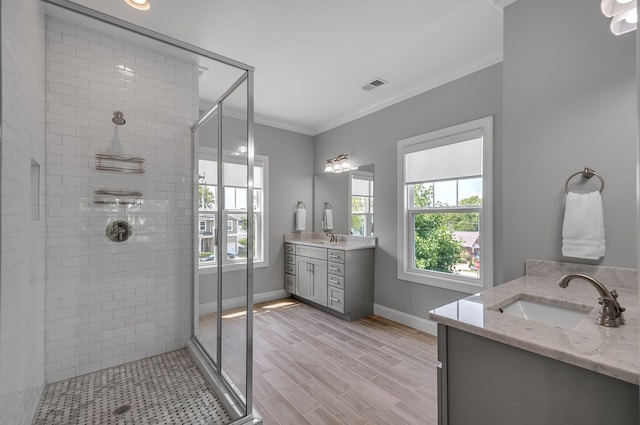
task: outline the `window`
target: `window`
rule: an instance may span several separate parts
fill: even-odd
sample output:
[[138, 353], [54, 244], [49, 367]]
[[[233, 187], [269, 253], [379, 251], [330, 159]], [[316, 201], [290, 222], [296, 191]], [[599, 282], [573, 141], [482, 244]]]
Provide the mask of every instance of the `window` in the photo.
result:
[[[247, 255], [247, 166], [232, 156], [223, 159], [223, 180], [225, 185], [222, 191], [224, 195], [224, 209], [222, 213], [222, 223], [227, 223], [219, 229], [216, 223], [216, 214], [220, 205], [218, 198], [219, 189], [217, 183], [217, 161], [213, 152], [205, 147], [200, 149], [198, 165], [199, 183], [198, 187], [199, 207], [199, 266], [201, 272], [214, 272], [219, 260], [215, 239], [217, 228], [220, 232], [226, 252], [222, 256], [222, 266], [232, 271], [234, 265], [245, 264]], [[253, 217], [255, 233], [254, 248], [254, 268], [268, 265], [266, 240], [268, 230], [266, 213], [268, 158], [255, 154], [254, 163], [254, 194]]]
[[372, 173], [361, 173], [357, 171], [352, 171], [350, 176], [351, 180], [351, 208], [350, 212], [351, 234], [359, 236], [373, 236], [374, 199], [373, 196], [373, 178]]
[[398, 278], [418, 283], [470, 293], [492, 286], [492, 141], [492, 117], [482, 119], [398, 141], [398, 183], [399, 187], [398, 256]]

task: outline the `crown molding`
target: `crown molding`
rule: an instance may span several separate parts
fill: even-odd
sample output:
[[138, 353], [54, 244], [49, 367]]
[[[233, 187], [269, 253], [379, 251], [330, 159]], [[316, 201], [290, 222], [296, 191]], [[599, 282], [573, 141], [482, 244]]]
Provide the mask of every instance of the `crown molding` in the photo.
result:
[[459, 68], [437, 79], [429, 81], [424, 84], [393, 97], [371, 106], [315, 128], [314, 136], [368, 115], [426, 92], [493, 65], [502, 62], [504, 52], [500, 51], [470, 65]]
[[518, 0], [488, 0], [496, 9], [500, 14], [504, 14], [503, 13], [504, 8], [516, 2]]

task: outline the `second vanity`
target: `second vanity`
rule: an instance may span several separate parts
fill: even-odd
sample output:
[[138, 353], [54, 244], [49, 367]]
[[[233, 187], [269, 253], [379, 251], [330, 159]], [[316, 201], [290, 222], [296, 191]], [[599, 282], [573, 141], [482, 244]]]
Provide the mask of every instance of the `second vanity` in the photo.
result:
[[[639, 417], [638, 373], [639, 369], [638, 340], [637, 275], [636, 270], [528, 260], [526, 276], [430, 311], [430, 318], [438, 323], [438, 404], [439, 424], [473, 425], [486, 424], [577, 424], [584, 425], [608, 423], [637, 424]], [[599, 310], [597, 289], [587, 281], [575, 279], [564, 289], [557, 284], [562, 275], [583, 273], [594, 277], [609, 289], [617, 291], [626, 323], [619, 327], [606, 327], [595, 324]], [[539, 312], [525, 310], [527, 303], [544, 308]], [[507, 311], [515, 305], [521, 312]]]
[[375, 238], [342, 236], [338, 242], [331, 242], [322, 234], [304, 234], [294, 233], [284, 235], [285, 249], [285, 289], [296, 298], [313, 305], [347, 320], [354, 320], [373, 313], [374, 293], [374, 276], [373, 278]]

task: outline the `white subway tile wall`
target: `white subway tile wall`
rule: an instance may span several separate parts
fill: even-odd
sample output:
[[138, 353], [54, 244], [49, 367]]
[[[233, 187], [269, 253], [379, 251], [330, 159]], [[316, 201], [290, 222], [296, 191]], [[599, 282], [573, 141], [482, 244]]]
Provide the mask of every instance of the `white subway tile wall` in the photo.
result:
[[[46, 381], [53, 382], [184, 347], [191, 331], [192, 237], [192, 156], [190, 127], [198, 117], [197, 65], [137, 46], [133, 40], [123, 40], [53, 18], [47, 18], [47, 108], [46, 209], [47, 229], [46, 247], [47, 263], [46, 319]], [[144, 158], [145, 174], [122, 173], [95, 170], [97, 153]], [[95, 205], [94, 190], [137, 190], [143, 193], [142, 203], [132, 206]], [[113, 242], [106, 237], [106, 225], [115, 220], [127, 220], [134, 231], [127, 242]], [[113, 111], [122, 111], [127, 124], [119, 126], [112, 123]]]
[[[45, 271], [45, 224], [43, 207], [44, 199], [45, 128], [45, 18], [41, 3], [37, 1], [2, 1], [2, 50], [2, 157], [1, 196], [0, 301], [0, 424], [30, 423], [37, 408], [44, 384], [45, 343], [44, 339]], [[40, 174], [33, 179], [31, 175], [32, 161], [40, 165]], [[32, 202], [38, 203], [39, 218], [32, 215]]]

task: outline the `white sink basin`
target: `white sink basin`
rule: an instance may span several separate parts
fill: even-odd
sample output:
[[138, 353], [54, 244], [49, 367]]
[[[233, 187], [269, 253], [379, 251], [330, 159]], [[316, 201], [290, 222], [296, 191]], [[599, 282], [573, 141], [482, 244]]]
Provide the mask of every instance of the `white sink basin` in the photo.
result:
[[589, 313], [593, 307], [585, 309], [578, 305], [564, 304], [558, 304], [541, 299], [536, 299], [523, 296], [495, 309], [504, 314], [553, 326], [564, 328], [572, 328], [585, 318]]

